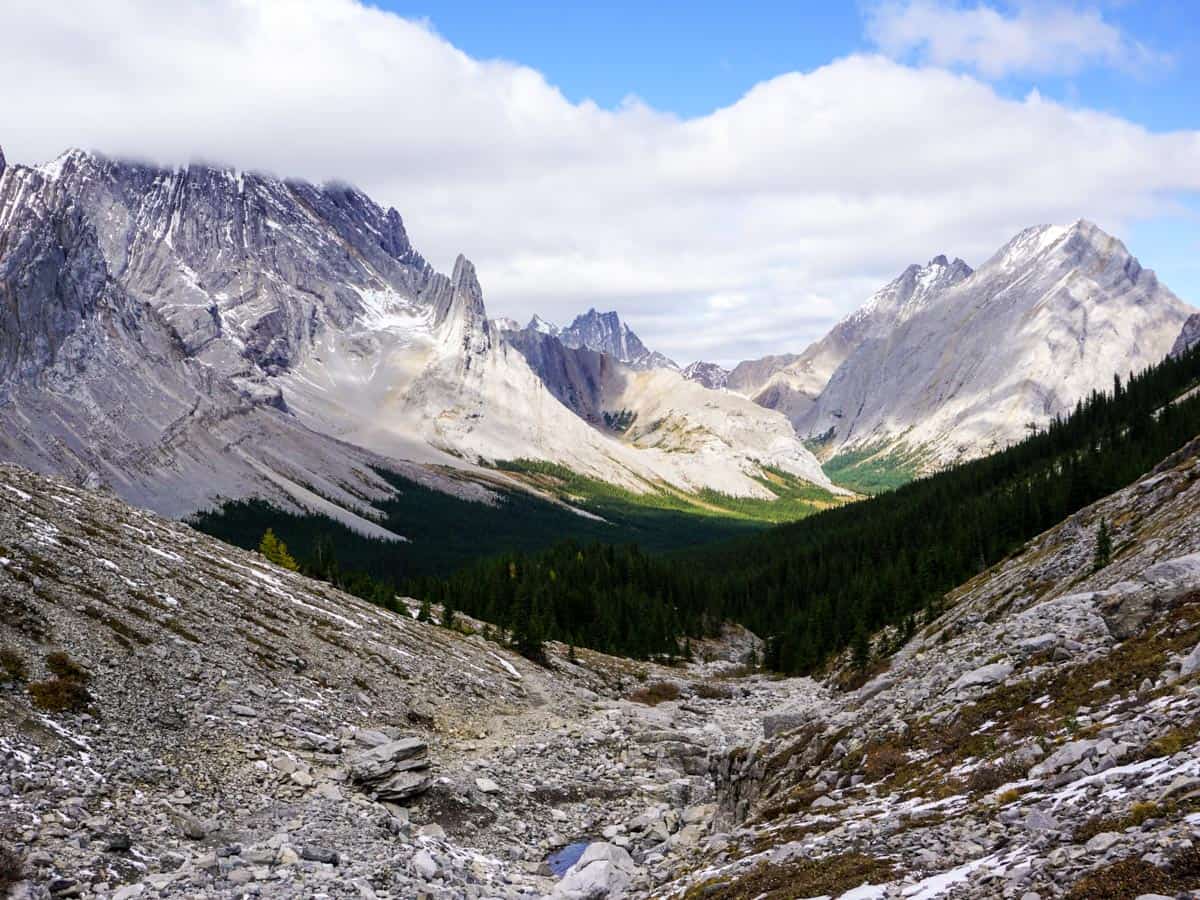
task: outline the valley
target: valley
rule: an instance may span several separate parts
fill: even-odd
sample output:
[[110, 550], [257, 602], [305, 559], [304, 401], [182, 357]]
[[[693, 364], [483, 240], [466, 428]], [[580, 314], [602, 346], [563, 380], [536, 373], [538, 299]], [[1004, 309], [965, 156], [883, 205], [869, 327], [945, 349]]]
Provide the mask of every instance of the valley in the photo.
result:
[[812, 345], [727, 366], [698, 360], [685, 366], [645, 344], [617, 312], [591, 308], [565, 325], [489, 317], [480, 276], [464, 255], [439, 274], [415, 248], [400, 216], [357, 189], [198, 164], [173, 169], [74, 150], [38, 167], [0, 162], [0, 873], [12, 898], [645, 898], [737, 900], [1186, 896], [1199, 883], [1200, 563], [1200, 356], [1195, 313], [1113, 237], [1088, 221], [1025, 228], [977, 268], [943, 255], [909, 266]]

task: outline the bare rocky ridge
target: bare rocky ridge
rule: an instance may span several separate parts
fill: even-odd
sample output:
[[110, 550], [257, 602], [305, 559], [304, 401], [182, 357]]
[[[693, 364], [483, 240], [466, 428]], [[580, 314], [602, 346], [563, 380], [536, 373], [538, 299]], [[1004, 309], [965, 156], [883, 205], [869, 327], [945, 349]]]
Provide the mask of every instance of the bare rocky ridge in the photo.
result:
[[[0, 413], [7, 421], [3, 458], [49, 472], [110, 485], [128, 499], [175, 516], [220, 498], [260, 494], [283, 506], [317, 508], [371, 532], [369, 500], [388, 490], [367, 468], [382, 465], [439, 489], [486, 501], [493, 493], [471, 480], [481, 465], [517, 458], [549, 460], [641, 493], [662, 482], [688, 490], [708, 487], [743, 496], [762, 494], [757, 449], [732, 446], [697, 465], [659, 448], [635, 447], [571, 414], [487, 318], [479, 279], [469, 261], [460, 256], [449, 276], [435, 272], [412, 246], [399, 215], [344, 184], [320, 186], [200, 164], [173, 171], [72, 150], [44, 167], [6, 165], [0, 177]], [[610, 337], [637, 366], [653, 359], [619, 321]], [[815, 459], [793, 435], [793, 454], [821, 479]]]
[[721, 390], [727, 387], [730, 375], [730, 371], [715, 363], [700, 361], [696, 361], [684, 368], [681, 373], [687, 379], [695, 381], [712, 390]]
[[[649, 350], [627, 324], [621, 321], [617, 312], [613, 311], [602, 313], [593, 308], [578, 317], [566, 328], [549, 330], [569, 348], [584, 348], [600, 352], [635, 370], [663, 368], [678, 370], [678, 365], [663, 354]], [[545, 329], [546, 323], [536, 318], [531, 327]]]

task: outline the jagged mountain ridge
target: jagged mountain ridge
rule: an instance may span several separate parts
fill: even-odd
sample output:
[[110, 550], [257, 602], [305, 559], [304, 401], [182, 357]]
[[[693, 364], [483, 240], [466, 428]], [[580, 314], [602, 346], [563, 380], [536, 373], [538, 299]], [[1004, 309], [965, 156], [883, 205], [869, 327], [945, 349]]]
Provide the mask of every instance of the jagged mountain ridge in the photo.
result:
[[638, 368], [626, 365], [609, 354], [584, 347], [568, 347], [549, 329], [529, 328], [502, 332], [503, 343], [521, 353], [541, 380], [558, 399], [586, 421], [612, 434], [627, 446], [667, 454], [691, 484], [701, 484], [705, 478], [705, 469], [730, 456], [778, 469], [836, 492], [808, 450], [802, 447], [788, 421], [775, 413], [764, 417], [762, 408], [746, 399], [724, 391], [712, 390], [685, 377], [681, 372], [662, 367]]
[[1043, 425], [1095, 390], [1110, 390], [1113, 376], [1139, 371], [1165, 357], [1191, 310], [1136, 261], [1121, 242], [1082, 219], [1069, 227], [1039, 226], [1022, 231], [977, 270], [931, 289], [922, 302], [885, 332], [869, 332], [836, 370], [816, 401], [794, 421], [800, 434], [825, 441], [826, 453], [850, 448], [903, 447], [920, 454], [926, 469], [981, 455], [1019, 440], [1031, 425]]
[[942, 254], [923, 266], [914, 264], [874, 294], [863, 306], [843, 319], [824, 337], [796, 356], [767, 357], [762, 360], [739, 364], [730, 377], [730, 386], [753, 398], [763, 406], [781, 411], [795, 424], [802, 421], [837, 369], [866, 341], [882, 338], [927, 306], [938, 293], [969, 276], [973, 270], [957, 257], [951, 262]]
[[600, 312], [593, 308], [576, 317], [570, 325], [553, 333], [569, 348], [586, 348], [607, 354], [630, 368], [641, 370], [664, 368], [675, 370], [679, 368], [675, 362], [659, 352], [649, 350], [627, 324], [621, 320], [616, 311]]
[[[659, 449], [642, 450], [591, 427], [559, 403], [516, 350], [497, 338], [500, 330], [488, 320], [474, 266], [460, 256], [450, 277], [437, 273], [412, 247], [399, 216], [346, 185], [315, 185], [208, 166], [169, 170], [72, 151], [43, 167], [5, 166], [0, 221], [14, 223], [30, 205], [77, 210], [89, 225], [112, 284], [154, 312], [176, 342], [188, 383], [174, 390], [190, 404], [197, 383], [214, 378], [235, 402], [257, 407], [275, 406], [293, 431], [287, 439], [268, 443], [301, 452], [312, 443], [331, 448], [347, 442], [366, 451], [341, 469], [361, 470], [365, 460], [408, 460], [474, 471], [475, 463], [523, 457], [550, 460], [639, 492], [661, 481], [688, 490], [710, 487], [734, 494], [764, 496], [753, 449], [735, 447], [697, 467]], [[123, 490], [126, 453], [105, 444], [103, 430], [118, 434], [129, 411], [109, 399], [71, 412], [73, 434], [89, 434], [70, 460], [47, 450], [47, 416], [25, 416], [34, 431], [24, 454], [12, 458], [49, 471], [93, 471]], [[245, 477], [208, 479], [223, 496], [243, 496], [255, 480], [277, 494], [281, 478], [293, 504], [313, 500], [304, 484], [322, 484], [321, 469], [256, 462]], [[138, 501], [175, 513], [197, 505], [196, 495], [173, 496], [166, 476], [136, 495]], [[248, 440], [227, 440], [217, 453], [165, 445], [165, 456], [208, 457], [217, 470]], [[160, 441], [165, 424], [150, 421], [150, 433], [129, 432], [141, 449]], [[352, 480], [334, 493], [373, 496], [381, 486]], [[811, 455], [794, 439], [794, 454], [815, 479], [825, 481]], [[435, 473], [423, 478], [438, 487], [479, 492]], [[82, 378], [105, 361], [100, 351], [70, 376]], [[42, 403], [45, 379], [23, 395], [25, 404]], [[57, 384], [55, 398], [71, 396], [70, 377]]]

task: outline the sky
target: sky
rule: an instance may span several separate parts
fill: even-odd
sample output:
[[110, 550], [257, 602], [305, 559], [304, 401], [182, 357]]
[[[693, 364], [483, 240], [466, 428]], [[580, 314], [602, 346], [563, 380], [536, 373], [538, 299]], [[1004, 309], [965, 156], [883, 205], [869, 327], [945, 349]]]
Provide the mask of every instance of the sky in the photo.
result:
[[1081, 2], [1058, 0], [863, 0], [857, 3], [494, 3], [331, 0], [210, 0], [188, 5], [129, 0], [75, 4], [6, 0], [1, 45], [0, 142], [10, 162], [40, 163], [73, 146], [174, 165], [200, 160], [312, 179], [349, 181], [401, 212], [416, 247], [444, 272], [460, 251], [476, 263], [490, 314], [526, 319], [535, 312], [563, 324], [591, 306], [618, 310], [648, 344], [684, 363], [701, 358], [726, 363], [774, 352], [799, 351], [906, 266], [945, 253], [978, 265], [1023, 226], [1088, 218], [1119, 237], [1183, 299], [1200, 306], [1200, 25], [1192, 0]]

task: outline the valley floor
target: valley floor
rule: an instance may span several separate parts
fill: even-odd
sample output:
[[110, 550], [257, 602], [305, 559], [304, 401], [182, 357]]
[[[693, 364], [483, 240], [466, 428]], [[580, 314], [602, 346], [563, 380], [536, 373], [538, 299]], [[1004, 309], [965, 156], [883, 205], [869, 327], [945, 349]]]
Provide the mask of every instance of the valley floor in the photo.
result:
[[[950, 595], [951, 610], [920, 632], [856, 690], [839, 691], [811, 680], [738, 675], [738, 664], [756, 640], [742, 631], [696, 650], [703, 662], [672, 669], [553, 646], [545, 668], [483, 640], [382, 610], [111, 498], [0, 465], [0, 649], [0, 841], [23, 856], [26, 876], [15, 897], [515, 898], [520, 897], [852, 898], [1197, 896], [1200, 878], [1200, 447], [1195, 444], [1131, 487], [1080, 513]], [[1099, 520], [1113, 529], [1113, 558], [1097, 570], [1092, 562]], [[547, 864], [554, 853], [586, 853], [561, 879]]]

